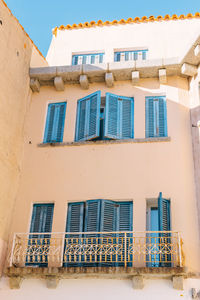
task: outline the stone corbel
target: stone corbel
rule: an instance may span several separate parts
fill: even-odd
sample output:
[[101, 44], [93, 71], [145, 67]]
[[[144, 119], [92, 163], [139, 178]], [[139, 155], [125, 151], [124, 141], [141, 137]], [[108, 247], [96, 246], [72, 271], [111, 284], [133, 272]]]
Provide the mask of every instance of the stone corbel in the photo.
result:
[[11, 276], [13, 277], [9, 277], [9, 283], [10, 289], [20, 289], [22, 281], [23, 281], [23, 278], [19, 276]]
[[47, 288], [52, 289], [56, 289], [58, 285], [60, 279], [56, 276], [46, 276], [46, 284]]
[[110, 73], [106, 73], [105, 75], [105, 79], [106, 85], [108, 87], [112, 87], [114, 84], [114, 79], [113, 74], [109, 72]]
[[61, 76], [56, 76], [54, 79], [54, 85], [57, 91], [64, 91], [64, 84], [63, 80]]
[[133, 85], [137, 85], [139, 82], [140, 77], [139, 72], [140, 71], [133, 71], [132, 74], [132, 83]]
[[136, 276], [133, 276], [132, 280], [134, 290], [135, 289], [143, 289], [144, 287], [144, 277], [141, 275], [135, 275]]
[[80, 75], [80, 80], [79, 78], [80, 85], [82, 89], [88, 89], [89, 87], [89, 83], [87, 75]]
[[38, 79], [31, 78], [30, 81], [30, 88], [31, 88], [33, 92], [38, 92], [39, 94], [40, 88], [40, 84]]

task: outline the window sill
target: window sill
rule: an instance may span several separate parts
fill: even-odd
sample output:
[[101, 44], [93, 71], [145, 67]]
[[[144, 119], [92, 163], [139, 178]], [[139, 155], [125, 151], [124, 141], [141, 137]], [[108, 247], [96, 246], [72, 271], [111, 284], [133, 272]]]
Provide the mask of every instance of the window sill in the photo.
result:
[[105, 140], [91, 141], [73, 142], [61, 142], [55, 143], [42, 143], [38, 144], [38, 147], [54, 147], [73, 146], [80, 146], [87, 145], [85, 146], [92, 145], [106, 145], [115, 144], [134, 143], [148, 143], [163, 142], [167, 142], [171, 141], [171, 137], [158, 137], [154, 138], [142, 138], [130, 139], [112, 140]]

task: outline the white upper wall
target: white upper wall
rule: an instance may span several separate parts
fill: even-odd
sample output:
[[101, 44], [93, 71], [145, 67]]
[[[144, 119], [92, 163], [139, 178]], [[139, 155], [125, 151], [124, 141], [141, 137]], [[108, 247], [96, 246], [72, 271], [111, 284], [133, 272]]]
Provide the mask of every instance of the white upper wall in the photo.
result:
[[114, 61], [114, 49], [138, 48], [139, 49], [145, 47], [148, 49], [148, 58], [151, 59], [161, 58], [182, 57], [191, 46], [191, 44], [199, 34], [200, 30], [200, 18], [195, 18], [193, 19], [160, 21], [141, 23], [136, 23], [121, 25], [112, 25], [100, 27], [94, 27], [81, 29], [63, 30], [57, 30], [57, 36], [54, 35], [47, 55], [47, 60], [50, 66], [61, 65], [72, 65], [72, 53], [96, 51], [101, 50], [105, 52], [105, 62], [110, 62]]

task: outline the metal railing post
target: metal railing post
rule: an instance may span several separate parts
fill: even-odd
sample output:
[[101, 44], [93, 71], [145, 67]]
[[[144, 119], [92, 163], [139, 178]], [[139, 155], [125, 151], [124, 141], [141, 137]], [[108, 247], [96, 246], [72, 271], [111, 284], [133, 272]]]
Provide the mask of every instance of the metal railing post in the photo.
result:
[[125, 247], [124, 252], [124, 257], [125, 263], [124, 261], [124, 266], [127, 267], [127, 234], [125, 231], [124, 236], [124, 240], [125, 238], [124, 245], [124, 249]]
[[182, 260], [181, 245], [181, 241], [180, 234], [178, 231], [177, 235], [178, 233], [178, 246], [179, 250], [178, 248], [179, 260], [179, 266], [182, 267]]

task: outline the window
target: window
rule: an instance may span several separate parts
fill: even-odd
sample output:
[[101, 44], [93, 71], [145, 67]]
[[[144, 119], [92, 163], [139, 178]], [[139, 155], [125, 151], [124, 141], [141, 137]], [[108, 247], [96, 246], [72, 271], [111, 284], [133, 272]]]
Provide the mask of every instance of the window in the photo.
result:
[[61, 102], [63, 103], [59, 103], [49, 104], [48, 107], [46, 123], [44, 138], [44, 143], [49, 143], [62, 142], [63, 138], [64, 125], [66, 108], [66, 102]]
[[[160, 193], [158, 199], [147, 199], [147, 231], [149, 231], [147, 241], [150, 248], [153, 247], [154, 251], [152, 255], [147, 255], [146, 262], [147, 260], [147, 266], [152, 267], [159, 267], [161, 266], [166, 267], [170, 267], [171, 265], [172, 258], [170, 253], [171, 245], [173, 242], [173, 238], [170, 233], [166, 232], [171, 230], [170, 205], [170, 199], [163, 199], [162, 193]], [[149, 232], [152, 231], [152, 233]], [[165, 249], [166, 246], [166, 251]]]
[[145, 103], [146, 114], [145, 119], [146, 117], [146, 137], [166, 137], [167, 135], [167, 115], [166, 98], [164, 97], [146, 97], [146, 105]]
[[[48, 256], [43, 253], [48, 254], [48, 250], [50, 242], [50, 237], [52, 236], [48, 233], [50, 233], [52, 229], [52, 224], [53, 216], [54, 204], [34, 204], [33, 209], [30, 229], [30, 233], [36, 233], [34, 234], [29, 235], [28, 246], [26, 253], [26, 265], [30, 265], [34, 264], [35, 266], [38, 262], [38, 266], [43, 266], [43, 267], [48, 265]], [[40, 253], [41, 251], [41, 255], [38, 255], [38, 251]], [[36, 255], [34, 255], [35, 250], [36, 251]], [[46, 251], [43, 250], [46, 248]], [[47, 233], [49, 234], [44, 234]]]
[[89, 64], [96, 64], [103, 63], [104, 59], [104, 53], [95, 53], [91, 54], [83, 54], [73, 55], [72, 58], [72, 65]]
[[146, 60], [147, 58], [147, 51], [149, 50], [145, 49], [147, 50], [141, 50], [125, 51], [119, 51], [118, 53], [118, 51], [114, 53], [114, 61], [125, 61], [142, 60]]
[[100, 139], [128, 139], [134, 137], [134, 100], [133, 98], [121, 96], [109, 93], [106, 93], [106, 97], [101, 97], [101, 93], [102, 92], [98, 91], [94, 93], [83, 98], [79, 100], [78, 99], [77, 108], [76, 131], [75, 136], [75, 141], [80, 141]]
[[66, 232], [101, 232], [124, 231], [133, 231], [133, 201], [125, 201], [121, 202], [101, 199], [96, 200], [89, 200], [85, 202], [73, 202], [68, 204], [68, 212], [67, 219]]

